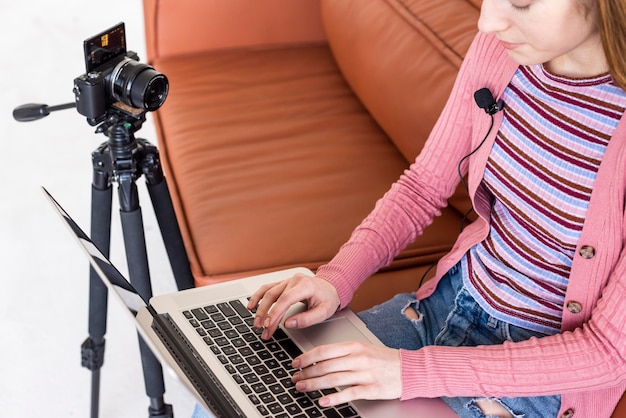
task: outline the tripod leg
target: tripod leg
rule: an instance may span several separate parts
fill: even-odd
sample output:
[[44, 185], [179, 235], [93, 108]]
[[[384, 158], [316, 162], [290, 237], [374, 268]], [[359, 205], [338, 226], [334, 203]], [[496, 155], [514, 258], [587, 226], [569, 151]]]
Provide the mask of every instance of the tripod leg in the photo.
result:
[[[138, 199], [137, 187], [133, 181], [125, 181], [119, 178], [120, 206], [120, 214], [130, 278], [132, 284], [146, 301], [152, 297], [152, 292], [150, 279], [142, 214]], [[163, 396], [165, 390], [161, 365], [140, 336], [139, 343], [144, 375], [146, 391], [151, 400], [149, 411], [149, 417], [159, 418], [173, 417], [172, 406], [164, 403]]]
[[149, 193], [169, 259], [176, 282], [179, 290], [189, 289], [194, 287], [194, 282], [179, 226], [177, 221], [168, 187], [164, 177], [160, 182], [155, 184], [147, 183]]
[[[89, 320], [88, 329], [90, 334], [81, 347], [82, 366], [92, 371], [91, 412], [91, 418], [97, 418], [99, 410], [100, 373], [104, 358], [105, 341], [104, 336], [106, 332], [107, 306], [108, 297], [106, 288], [94, 270], [90, 267]], [[92, 187], [91, 228], [91, 237], [93, 241], [103, 253], [108, 256], [110, 248], [110, 238], [112, 189], [108, 182], [108, 178], [95, 175]]]
[[160, 160], [158, 148], [142, 138], [136, 141], [142, 145], [143, 157], [140, 167], [145, 176], [148, 190], [168, 256], [173, 273], [179, 290], [194, 288], [194, 281], [191, 271], [189, 262], [169, 191]]

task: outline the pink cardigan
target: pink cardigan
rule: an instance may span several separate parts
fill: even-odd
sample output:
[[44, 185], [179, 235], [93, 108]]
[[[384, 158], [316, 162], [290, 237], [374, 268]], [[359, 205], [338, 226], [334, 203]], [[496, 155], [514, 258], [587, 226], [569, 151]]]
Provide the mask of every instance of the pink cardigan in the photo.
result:
[[[428, 347], [415, 351], [402, 350], [402, 398], [452, 396], [524, 396], [562, 394], [561, 416], [565, 411], [586, 418], [610, 417], [626, 386], [626, 217], [626, 123], [621, 121], [608, 147], [598, 173], [579, 244], [579, 254], [574, 258], [563, 313], [561, 334], [523, 342], [481, 347]], [[347, 305], [358, 286], [382, 266], [386, 265], [428, 225], [446, 203], [458, 184], [457, 163], [481, 142], [489, 127], [490, 117], [474, 103], [473, 92], [487, 86], [496, 98], [500, 97], [518, 66], [492, 36], [479, 34], [474, 41], [462, 66], [450, 97], [422, 152], [411, 166], [384, 196], [330, 263], [319, 268], [317, 275], [329, 281], [337, 288], [343, 307]], [[488, 139], [472, 157], [465, 161], [463, 171], [467, 172], [471, 198], [479, 218], [463, 231], [451, 251], [439, 261], [435, 278], [418, 290], [417, 297], [422, 300], [433, 292], [438, 281], [472, 246], [486, 237], [489, 229], [490, 198], [478, 189], [502, 116], [500, 112], [495, 115], [494, 128]]]

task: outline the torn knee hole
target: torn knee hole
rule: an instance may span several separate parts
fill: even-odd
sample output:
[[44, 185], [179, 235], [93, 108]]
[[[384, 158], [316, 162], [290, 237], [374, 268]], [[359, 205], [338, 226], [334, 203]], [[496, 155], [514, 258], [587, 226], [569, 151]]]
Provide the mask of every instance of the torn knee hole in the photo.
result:
[[478, 408], [486, 417], [501, 418], [515, 418], [519, 416], [515, 415], [510, 411], [501, 403], [496, 399], [492, 399], [486, 398], [482, 399], [473, 401], [474, 407]]
[[421, 318], [420, 317], [416, 311], [412, 308], [412, 305], [408, 305], [404, 310], [404, 312], [403, 312], [406, 317], [412, 320], [418, 320]]

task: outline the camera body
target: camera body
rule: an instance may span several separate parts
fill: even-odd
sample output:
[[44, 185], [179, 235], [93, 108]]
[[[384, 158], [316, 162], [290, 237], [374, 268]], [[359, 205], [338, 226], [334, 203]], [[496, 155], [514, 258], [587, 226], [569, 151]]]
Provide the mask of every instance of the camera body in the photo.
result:
[[158, 109], [165, 101], [169, 89], [169, 85], [166, 76], [154, 70], [151, 66], [140, 63], [137, 54], [131, 51], [126, 52], [126, 44], [124, 23], [120, 23], [106, 31], [84, 41], [84, 46], [86, 73], [74, 79], [74, 91], [76, 106], [79, 113], [87, 117], [89, 123], [95, 125], [103, 121], [111, 109], [120, 111], [133, 116]]

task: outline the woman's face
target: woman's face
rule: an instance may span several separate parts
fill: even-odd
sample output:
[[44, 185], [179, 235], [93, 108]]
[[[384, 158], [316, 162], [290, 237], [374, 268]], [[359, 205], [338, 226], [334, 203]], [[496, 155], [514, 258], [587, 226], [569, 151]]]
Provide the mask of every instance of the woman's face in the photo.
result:
[[597, 16], [594, 0], [585, 0], [589, 9], [585, 9], [579, 0], [483, 0], [478, 27], [481, 32], [494, 34], [506, 49], [510, 57], [522, 65], [544, 64], [551, 72], [572, 77], [596, 76], [608, 70], [597, 26]]

